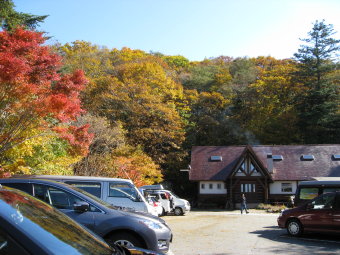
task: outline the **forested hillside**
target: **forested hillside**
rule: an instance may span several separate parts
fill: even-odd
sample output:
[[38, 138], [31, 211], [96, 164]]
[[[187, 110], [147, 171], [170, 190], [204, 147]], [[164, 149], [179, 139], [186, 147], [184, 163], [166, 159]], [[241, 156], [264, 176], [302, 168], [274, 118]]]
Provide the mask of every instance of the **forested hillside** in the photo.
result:
[[43, 35], [28, 28], [9, 27], [3, 20], [3, 29], [0, 34], [0, 164], [2, 173], [64, 174], [91, 175], [130, 178], [138, 185], [170, 181], [179, 189], [187, 177], [179, 169], [188, 168], [191, 147], [197, 145], [290, 144], [311, 144], [340, 143], [339, 71], [339, 40], [335, 39], [332, 25], [316, 21], [309, 34], [302, 41], [302, 45], [291, 59], [278, 59], [268, 56], [260, 56], [256, 58], [222, 56], [193, 62], [181, 56], [168, 56], [158, 52], [146, 52], [129, 48], [111, 49], [80, 40], [64, 45], [45, 46]]

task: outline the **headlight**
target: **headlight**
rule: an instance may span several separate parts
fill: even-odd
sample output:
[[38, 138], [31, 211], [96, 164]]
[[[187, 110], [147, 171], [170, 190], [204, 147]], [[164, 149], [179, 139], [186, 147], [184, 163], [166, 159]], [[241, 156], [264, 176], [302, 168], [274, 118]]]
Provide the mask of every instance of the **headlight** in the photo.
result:
[[152, 221], [148, 220], [140, 220], [139, 222], [143, 224], [152, 229], [162, 229], [163, 227], [162, 225]]

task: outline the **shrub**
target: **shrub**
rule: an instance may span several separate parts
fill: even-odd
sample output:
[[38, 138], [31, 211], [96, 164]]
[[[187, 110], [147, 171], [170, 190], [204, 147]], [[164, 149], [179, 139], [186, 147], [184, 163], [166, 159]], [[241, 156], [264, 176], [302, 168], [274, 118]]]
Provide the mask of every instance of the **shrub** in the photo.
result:
[[286, 209], [288, 208], [284, 205], [276, 205], [266, 204], [260, 203], [257, 207], [256, 209], [264, 210], [271, 213], [278, 213], [285, 209]]

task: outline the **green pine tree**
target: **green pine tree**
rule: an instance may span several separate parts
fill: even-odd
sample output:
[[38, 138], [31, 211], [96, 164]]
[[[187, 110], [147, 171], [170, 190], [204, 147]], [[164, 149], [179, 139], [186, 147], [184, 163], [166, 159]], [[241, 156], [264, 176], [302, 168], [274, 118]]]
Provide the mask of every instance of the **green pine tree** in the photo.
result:
[[340, 49], [339, 40], [332, 38], [335, 33], [332, 24], [326, 25], [324, 20], [320, 22], [316, 21], [312, 29], [308, 34], [309, 37], [305, 39], [300, 39], [307, 44], [301, 46], [297, 53], [293, 55], [299, 63], [299, 70], [296, 74], [297, 81], [301, 83], [305, 89], [305, 93], [301, 95], [297, 98], [297, 109], [299, 117], [299, 124], [302, 136], [303, 142], [308, 144], [317, 143], [340, 143], [339, 126], [340, 128], [339, 101], [339, 80], [335, 74], [339, 71], [339, 65], [337, 57]]
[[12, 0], [0, 0], [0, 24], [1, 28], [6, 30], [11, 31], [17, 27], [18, 26], [23, 26], [27, 29], [33, 30], [49, 15], [40, 16], [24, 13], [15, 11], [14, 8], [15, 6]]

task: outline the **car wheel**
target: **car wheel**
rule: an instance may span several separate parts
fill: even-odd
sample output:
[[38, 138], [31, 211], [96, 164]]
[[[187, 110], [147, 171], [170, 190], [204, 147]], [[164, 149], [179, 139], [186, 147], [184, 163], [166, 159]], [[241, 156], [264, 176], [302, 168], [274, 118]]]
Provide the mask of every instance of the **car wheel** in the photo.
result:
[[302, 224], [297, 220], [295, 219], [291, 219], [293, 220], [289, 220], [289, 222], [287, 224], [287, 230], [288, 234], [289, 234], [293, 236], [300, 236], [302, 234], [303, 230]]
[[121, 246], [130, 247], [134, 247], [134, 246], [142, 248], [146, 248], [139, 239], [135, 236], [129, 233], [115, 233], [105, 238], [105, 241], [110, 244], [121, 245]]
[[166, 209], [162, 208], [162, 212], [161, 216], [165, 216], [166, 214], [165, 210]]
[[177, 207], [176, 207], [174, 211], [174, 214], [177, 216], [183, 215], [183, 212], [181, 208]]

